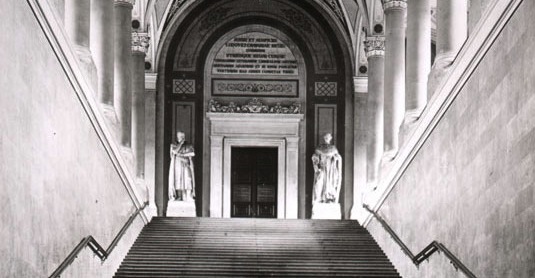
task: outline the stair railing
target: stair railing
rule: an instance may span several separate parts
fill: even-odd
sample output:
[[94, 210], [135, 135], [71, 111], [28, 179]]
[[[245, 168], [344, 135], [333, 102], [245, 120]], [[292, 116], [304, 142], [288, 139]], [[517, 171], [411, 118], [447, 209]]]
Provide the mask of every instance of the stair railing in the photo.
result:
[[82, 239], [82, 240], [71, 252], [66, 258], [58, 267], [48, 278], [55, 278], [60, 277], [61, 273], [77, 258], [79, 254], [85, 247], [89, 247], [97, 257], [98, 256], [103, 263], [109, 256], [120, 240], [126, 232], [135, 219], [139, 214], [148, 204], [148, 202], [145, 202], [142, 207], [138, 208], [129, 218], [115, 237], [106, 250], [98, 243], [94, 237], [90, 235]]
[[378, 213], [374, 211], [366, 204], [364, 204], [363, 207], [374, 216], [385, 230], [392, 238], [401, 248], [402, 250], [411, 260], [417, 267], [424, 261], [428, 259], [431, 255], [438, 251], [439, 253], [442, 252], [450, 261], [453, 266], [457, 271], [459, 270], [464, 273], [468, 277], [473, 278], [477, 278], [457, 257], [442, 244], [436, 240], [432, 242], [420, 252], [415, 256], [399, 237], [386, 222]]

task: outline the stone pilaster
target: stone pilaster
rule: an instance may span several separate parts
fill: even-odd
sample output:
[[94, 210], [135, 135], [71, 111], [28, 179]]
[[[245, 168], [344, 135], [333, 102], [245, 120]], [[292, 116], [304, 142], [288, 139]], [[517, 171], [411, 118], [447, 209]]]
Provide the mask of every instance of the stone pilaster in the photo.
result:
[[133, 33], [132, 36], [132, 113], [132, 147], [135, 159], [135, 171], [138, 178], [144, 178], [145, 143], [145, 72], [144, 67], [145, 57], [149, 42], [149, 36], [145, 33]]
[[431, 25], [430, 0], [412, 0], [408, 2], [407, 29], [406, 28], [407, 37], [407, 44], [406, 79], [405, 122], [410, 123], [416, 121], [425, 107], [427, 102], [427, 85], [431, 64]]
[[384, 2], [385, 20], [385, 71], [384, 76], [385, 80], [384, 99], [384, 156], [388, 159], [393, 159], [397, 153], [399, 148], [399, 133], [405, 112], [405, 23], [407, 4], [405, 0], [401, 1], [397, 0], [388, 0]]
[[131, 46], [131, 25], [133, 1], [121, 0], [115, 0], [114, 6], [115, 22], [114, 20], [115, 42], [114, 52], [115, 56], [114, 75], [115, 75], [114, 86], [114, 105], [120, 124], [120, 142], [122, 146], [131, 147], [132, 113], [132, 91], [131, 68], [132, 61]]
[[367, 187], [367, 133], [370, 126], [367, 117], [368, 87], [368, 78], [364, 76], [354, 77], [354, 152], [353, 157], [354, 161], [353, 166], [354, 177], [352, 202], [352, 206], [350, 214], [350, 219], [356, 219], [357, 216], [362, 208], [362, 196]]
[[384, 76], [385, 72], [384, 68], [385, 64], [385, 37], [368, 37], [365, 43], [368, 62], [368, 91], [366, 120], [367, 124], [367, 150], [366, 154], [367, 158], [367, 183], [374, 187], [379, 177], [379, 168], [381, 159], [383, 154], [384, 142]]
[[[105, 105], [113, 106], [114, 72], [114, 48], [115, 38], [114, 29], [109, 27], [114, 25], [114, 2], [109, 0], [91, 0], [91, 14], [90, 18], [91, 23], [90, 34], [90, 47], [97, 71], [97, 93], [99, 102]], [[86, 0], [84, 2], [90, 2]]]

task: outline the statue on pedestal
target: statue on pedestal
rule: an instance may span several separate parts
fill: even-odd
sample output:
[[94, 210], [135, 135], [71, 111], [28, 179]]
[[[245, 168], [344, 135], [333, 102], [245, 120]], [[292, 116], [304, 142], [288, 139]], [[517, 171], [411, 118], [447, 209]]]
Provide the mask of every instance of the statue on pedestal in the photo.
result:
[[332, 136], [330, 133], [326, 133], [323, 137], [324, 142], [317, 146], [312, 157], [314, 172], [313, 204], [320, 203], [339, 203], [339, 196], [342, 178], [342, 159], [336, 147], [331, 144]]
[[169, 200], [192, 201], [195, 196], [195, 186], [193, 156], [195, 155], [193, 146], [185, 142], [185, 133], [179, 130], [176, 134], [176, 142], [171, 144], [170, 149], [170, 153], [171, 159], [169, 175]]

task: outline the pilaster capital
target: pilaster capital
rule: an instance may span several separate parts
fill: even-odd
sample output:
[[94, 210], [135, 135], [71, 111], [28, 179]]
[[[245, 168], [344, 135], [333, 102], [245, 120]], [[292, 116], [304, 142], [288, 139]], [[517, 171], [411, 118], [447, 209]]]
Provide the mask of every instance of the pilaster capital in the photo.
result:
[[366, 55], [368, 58], [374, 56], [384, 56], [385, 54], [385, 37], [383, 36], [371, 36], [366, 38], [364, 42], [365, 46]]
[[133, 32], [132, 35], [132, 52], [136, 52], [146, 54], [147, 51], [149, 46], [149, 42], [150, 38], [147, 33], [141, 33]]
[[135, 3], [135, 0], [114, 0], [115, 7], [116, 6], [122, 6], [129, 7], [133, 7]]
[[383, 9], [386, 11], [390, 9], [407, 9], [407, 0], [384, 0]]

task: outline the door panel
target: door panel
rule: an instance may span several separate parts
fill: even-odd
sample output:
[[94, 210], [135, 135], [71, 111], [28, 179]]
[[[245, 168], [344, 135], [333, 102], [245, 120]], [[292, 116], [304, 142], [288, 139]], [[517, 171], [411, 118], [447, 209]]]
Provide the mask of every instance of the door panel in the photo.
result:
[[277, 148], [244, 148], [234, 147], [231, 152], [231, 192], [232, 204], [231, 217], [249, 217], [276, 218], [277, 212], [277, 158], [278, 152]]

